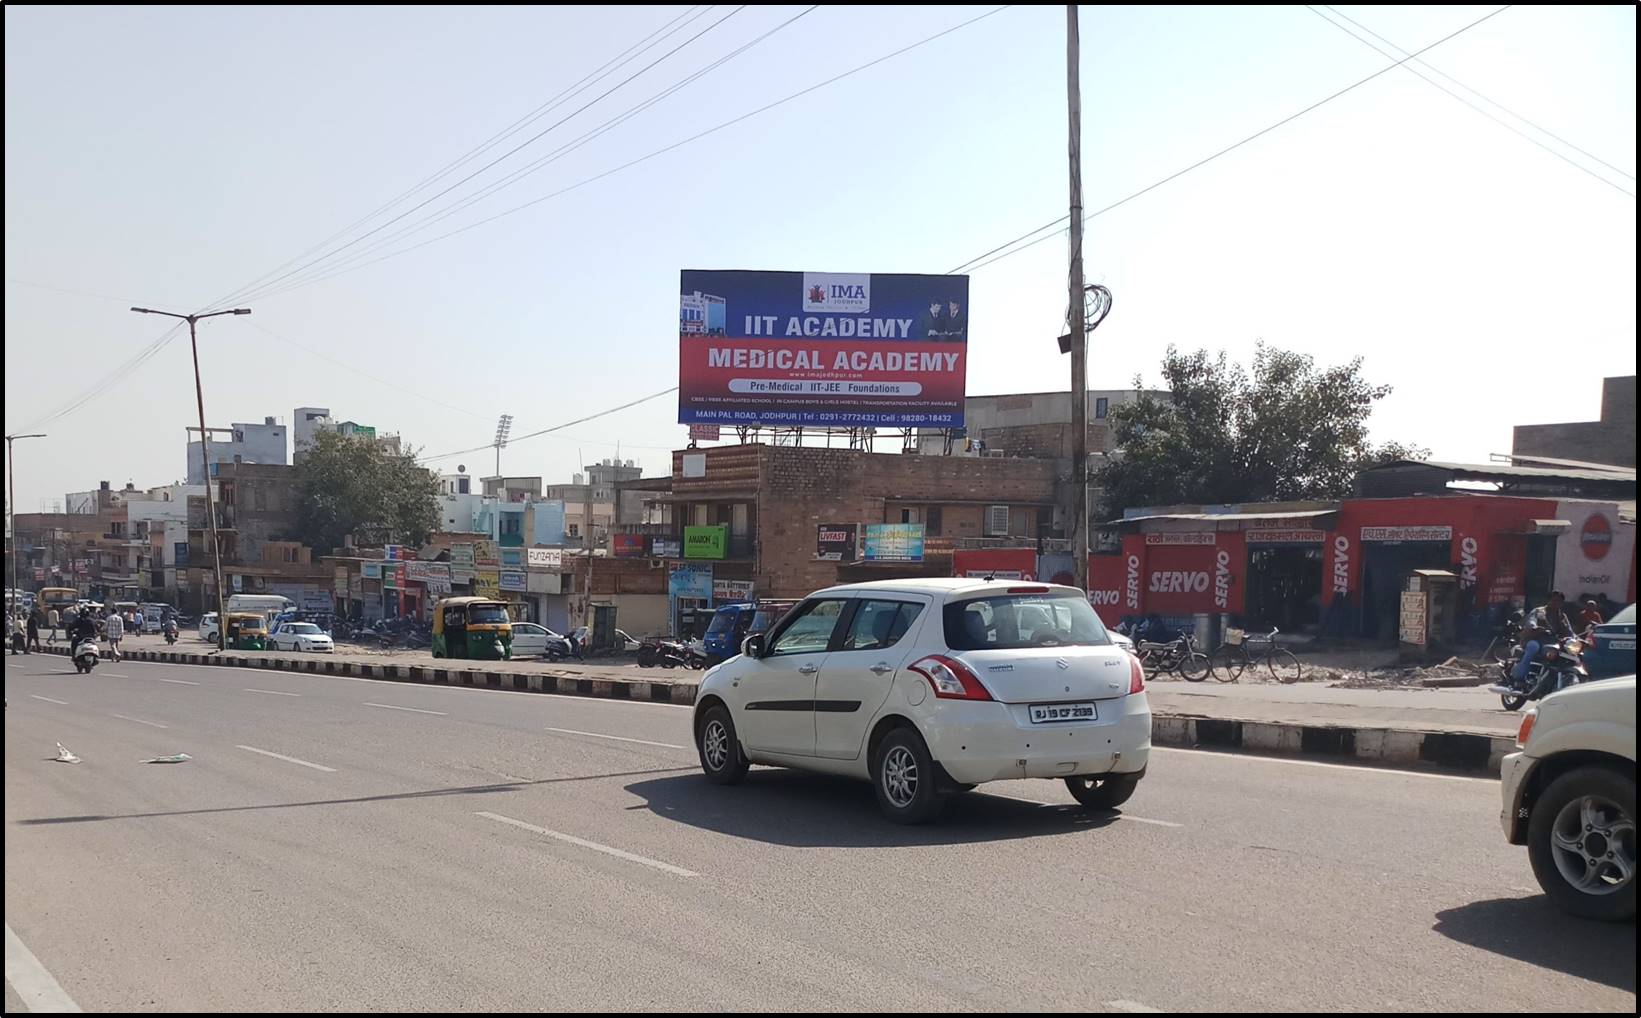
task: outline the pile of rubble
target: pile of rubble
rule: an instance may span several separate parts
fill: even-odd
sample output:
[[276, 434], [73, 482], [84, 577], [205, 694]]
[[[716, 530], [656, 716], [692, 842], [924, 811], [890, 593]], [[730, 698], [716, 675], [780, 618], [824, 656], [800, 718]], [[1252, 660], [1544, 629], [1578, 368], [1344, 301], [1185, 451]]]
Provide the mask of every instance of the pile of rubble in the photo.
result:
[[1423, 666], [1387, 666], [1359, 672], [1336, 672], [1337, 680], [1329, 682], [1332, 688], [1363, 689], [1430, 689], [1480, 686], [1492, 681], [1497, 668], [1496, 663], [1451, 657], [1439, 664]]

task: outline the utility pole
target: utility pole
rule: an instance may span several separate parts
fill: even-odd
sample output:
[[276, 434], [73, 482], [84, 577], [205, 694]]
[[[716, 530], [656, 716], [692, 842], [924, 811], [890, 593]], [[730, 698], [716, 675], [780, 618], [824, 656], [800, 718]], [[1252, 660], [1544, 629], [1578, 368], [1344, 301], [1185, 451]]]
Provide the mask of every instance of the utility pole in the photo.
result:
[[590, 642], [593, 634], [593, 623], [592, 582], [594, 561], [593, 482], [591, 467], [586, 467], [586, 473], [584, 477], [586, 484], [584, 506], [584, 532], [583, 543], [587, 558], [587, 567], [583, 606], [583, 624], [587, 629], [587, 641]]
[[1070, 339], [1072, 444], [1071, 513], [1068, 524], [1071, 528], [1076, 585], [1086, 591], [1089, 585], [1088, 466], [1087, 427], [1087, 360], [1088, 338], [1084, 323], [1083, 204], [1081, 172], [1081, 121], [1078, 5], [1067, 5], [1067, 63], [1069, 186], [1070, 206], [1068, 294], [1068, 330]]
[[196, 391], [207, 514], [218, 608], [217, 641], [219, 651], [224, 650], [227, 625], [224, 588], [221, 564], [221, 554], [212, 489], [208, 444], [209, 440], [203, 405], [203, 396], [197, 349], [197, 322], [202, 319], [224, 315], [248, 315], [252, 312], [247, 307], [187, 315], [132, 306], [132, 312], [160, 315], [186, 321], [189, 327]]
[[[47, 437], [42, 432], [41, 433], [4, 436], [7, 447], [8, 483], [8, 526], [11, 537], [11, 586], [13, 601], [7, 608], [10, 613], [21, 609], [22, 600], [18, 577], [19, 540], [15, 525], [15, 457], [13, 443], [17, 440]], [[12, 622], [7, 618], [7, 634], [9, 638]]]

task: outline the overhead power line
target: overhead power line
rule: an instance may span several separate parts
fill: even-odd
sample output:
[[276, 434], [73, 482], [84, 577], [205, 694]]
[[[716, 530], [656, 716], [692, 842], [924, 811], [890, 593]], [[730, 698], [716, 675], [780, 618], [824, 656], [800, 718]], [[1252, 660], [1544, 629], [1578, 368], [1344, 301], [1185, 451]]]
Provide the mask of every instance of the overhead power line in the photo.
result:
[[340, 360], [288, 337], [253, 320], [249, 322], [251, 326], [282, 342], [328, 362], [334, 365], [415, 398], [420, 401], [440, 406], [450, 410], [480, 419], [488, 419], [490, 415], [479, 413], [413, 390], [401, 384]]
[[[532, 144], [696, 41], [745, 9], [746, 4], [736, 8], [608, 89], [497, 157], [448, 186], [354, 238], [307, 263], [276, 276], [265, 285], [264, 290], [308, 268], [326, 261], [356, 245], [465, 184]], [[254, 294], [234, 298], [236, 302], [247, 302]]]
[[367, 261], [308, 279], [302, 285], [320, 282], [400, 256], [525, 210], [626, 170], [781, 106], [984, 20], [1013, 5], [1002, 5], [923, 38], [738, 116], [579, 181], [461, 227]]
[[[1497, 124], [1599, 181], [1632, 198], [1635, 194], [1494, 114], [1418, 69], [1412, 62], [1398, 65], [1407, 71]], [[1339, 12], [1331, 6], [1327, 10], [1386, 44], [1381, 46], [1357, 34], [1312, 5], [1306, 5], [1309, 11], [1350, 37], [1382, 55], [1393, 57], [1404, 50]], [[1444, 74], [1450, 80], [1544, 134], [1581, 153], [1587, 157], [1633, 180], [1633, 176], [1509, 110], [1481, 93]]]
[[[1087, 215], [1084, 219], [1091, 219], [1117, 208], [1205, 165], [1303, 116], [1476, 27], [1513, 6], [1504, 5], [1385, 67], [1297, 111], [1254, 133], [1144, 187], [1123, 198]], [[1057, 235], [1050, 233], [1008, 250], [1012, 246], [1037, 234], [1070, 221], [1066, 215], [1033, 229], [949, 270], [953, 274], [965, 271], [972, 272], [1036, 245]]]
[[376, 240], [333, 264], [316, 268], [257, 294], [256, 299], [264, 299], [294, 289], [367, 259], [374, 253], [390, 247], [398, 240], [421, 231], [515, 184], [621, 125], [749, 50], [817, 9], [820, 5], [812, 5], [767, 30], [707, 65], [646, 98], [599, 125], [469, 195], [457, 199], [442, 209], [432, 210], [430, 215]]
[[624, 65], [709, 11], [713, 5], [697, 5], [663, 25], [570, 86], [556, 94], [510, 125], [406, 191], [248, 283], [211, 303], [222, 304], [236, 299], [292, 265], [325, 248], [333, 242], [392, 208], [489, 149]]
[[[509, 439], [510, 443], [516, 443], [523, 440], [550, 434], [585, 422], [603, 417], [650, 401], [678, 390], [678, 386], [672, 386], [665, 389], [620, 405], [547, 428]], [[429, 462], [491, 449], [495, 446], [493, 442], [466, 449], [420, 458], [424, 461]]]

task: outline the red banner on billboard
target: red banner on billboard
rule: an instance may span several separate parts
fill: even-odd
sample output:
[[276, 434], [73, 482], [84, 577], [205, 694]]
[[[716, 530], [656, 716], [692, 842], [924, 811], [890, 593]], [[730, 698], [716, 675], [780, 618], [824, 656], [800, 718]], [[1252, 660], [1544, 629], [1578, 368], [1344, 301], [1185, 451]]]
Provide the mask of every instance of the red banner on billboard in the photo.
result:
[[617, 557], [644, 557], [646, 553], [646, 540], [644, 536], [639, 534], [617, 533], [610, 536], [613, 554]]

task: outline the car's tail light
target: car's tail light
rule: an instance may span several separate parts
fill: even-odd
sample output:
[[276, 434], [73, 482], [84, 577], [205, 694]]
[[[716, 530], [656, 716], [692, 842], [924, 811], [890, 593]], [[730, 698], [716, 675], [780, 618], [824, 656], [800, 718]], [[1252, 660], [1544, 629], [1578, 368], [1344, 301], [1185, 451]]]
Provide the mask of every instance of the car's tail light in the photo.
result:
[[993, 699], [973, 671], [960, 661], [944, 655], [930, 655], [908, 666], [911, 670], [923, 676], [930, 684], [937, 698], [989, 701]]
[[1525, 748], [1536, 722], [1537, 712], [1536, 708], [1525, 713], [1522, 719], [1516, 739], [1517, 748]]
[[1131, 678], [1128, 694], [1134, 694], [1143, 692], [1145, 688], [1143, 666], [1137, 657], [1130, 655]]

